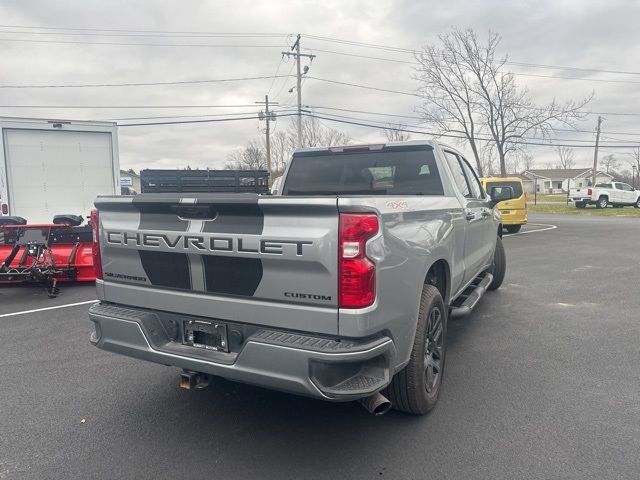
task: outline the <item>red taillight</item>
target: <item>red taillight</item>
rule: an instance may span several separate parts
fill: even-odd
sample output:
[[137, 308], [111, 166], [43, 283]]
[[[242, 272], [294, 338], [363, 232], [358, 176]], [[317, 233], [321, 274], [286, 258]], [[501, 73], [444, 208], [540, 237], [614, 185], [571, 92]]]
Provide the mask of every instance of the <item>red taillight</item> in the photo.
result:
[[587, 189], [587, 193], [590, 197], [592, 194], [592, 189], [590, 188]]
[[101, 258], [100, 247], [99, 220], [99, 214], [97, 208], [91, 211], [90, 220], [92, 225], [93, 239], [92, 248], [92, 252], [94, 272], [97, 279], [103, 279], [103, 275]]
[[8, 205], [6, 204], [2, 204], [1, 208], [3, 216], [8, 214]]
[[376, 294], [375, 275], [375, 264], [366, 255], [366, 241], [376, 235], [379, 229], [378, 219], [375, 214], [340, 214], [339, 227], [339, 308], [361, 308], [369, 306], [374, 302]]

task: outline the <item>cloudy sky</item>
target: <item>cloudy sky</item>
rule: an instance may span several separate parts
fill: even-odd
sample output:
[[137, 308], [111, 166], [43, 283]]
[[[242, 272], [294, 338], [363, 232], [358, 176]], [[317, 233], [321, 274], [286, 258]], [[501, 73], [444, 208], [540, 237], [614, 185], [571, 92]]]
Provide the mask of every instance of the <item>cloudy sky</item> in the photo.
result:
[[[471, 27], [482, 33], [490, 29], [502, 34], [501, 52], [509, 55], [511, 61], [538, 65], [510, 67], [539, 103], [583, 97], [596, 92], [588, 111], [604, 112], [603, 141], [619, 145], [640, 139], [640, 37], [638, 33], [639, 1], [467, 1], [431, 2], [415, 0], [233, 1], [200, 1], [156, 0], [147, 2], [74, 0], [59, 1], [4, 0], [0, 5], [1, 86], [94, 84], [99, 83], [147, 83], [272, 76], [289, 74], [294, 63], [281, 61], [281, 52], [293, 42], [293, 34], [302, 33], [302, 51], [317, 55], [308, 74], [318, 78], [405, 92], [416, 92], [411, 53], [318, 39], [313, 36], [416, 50], [434, 41], [453, 26]], [[0, 116], [18, 116], [101, 120], [114, 119], [120, 123], [160, 121], [149, 117], [208, 116], [254, 115], [257, 109], [250, 106], [268, 94], [284, 108], [295, 104], [294, 78], [279, 78], [202, 84], [85, 88], [0, 88]], [[261, 134], [262, 125], [256, 120], [230, 122], [124, 127], [119, 129], [121, 167], [127, 168], [200, 166], [222, 167], [228, 153]], [[303, 103], [312, 106], [364, 111], [374, 113], [355, 113], [317, 109], [318, 113], [356, 117], [366, 122], [399, 122], [419, 126], [420, 119], [376, 115], [382, 113], [413, 117], [420, 100], [414, 96], [346, 86], [309, 78], [303, 85]], [[382, 139], [381, 131], [324, 121], [328, 125], [348, 132], [355, 141], [369, 142]], [[591, 115], [577, 127], [585, 132], [562, 132], [557, 138], [592, 141], [597, 115]], [[532, 148], [539, 167], [556, 158], [552, 148]], [[574, 149], [578, 165], [588, 165], [594, 153], [589, 148]], [[279, 34], [266, 36], [212, 36], [216, 33]], [[626, 150], [603, 147], [605, 154], [613, 152], [625, 162]], [[610, 73], [569, 68], [574, 67], [632, 73]], [[286, 128], [290, 119], [280, 118], [276, 128]], [[53, 106], [58, 108], [21, 108], [28, 105]], [[556, 66], [565, 68], [544, 68], [539, 65]], [[102, 108], [98, 107], [142, 107], [146, 108]]]

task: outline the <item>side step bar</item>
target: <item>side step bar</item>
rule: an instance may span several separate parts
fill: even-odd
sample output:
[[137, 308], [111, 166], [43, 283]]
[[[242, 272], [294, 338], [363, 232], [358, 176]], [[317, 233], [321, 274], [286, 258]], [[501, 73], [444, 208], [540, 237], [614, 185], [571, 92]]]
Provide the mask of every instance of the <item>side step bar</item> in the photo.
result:
[[[486, 292], [493, 280], [493, 275], [489, 273], [485, 273], [479, 280], [474, 281], [460, 298], [464, 300], [458, 305], [451, 306], [450, 318], [458, 318], [467, 315], [471, 312], [478, 302]], [[465, 292], [472, 290], [468, 294]]]

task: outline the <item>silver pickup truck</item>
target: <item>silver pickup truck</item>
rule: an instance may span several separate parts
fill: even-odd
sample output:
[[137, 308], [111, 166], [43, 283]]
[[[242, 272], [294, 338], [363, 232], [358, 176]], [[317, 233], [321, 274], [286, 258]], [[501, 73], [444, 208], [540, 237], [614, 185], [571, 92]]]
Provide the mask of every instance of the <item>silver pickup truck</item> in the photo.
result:
[[98, 302], [90, 308], [89, 317], [96, 327], [89, 340], [97, 347], [144, 360], [182, 368], [181, 385], [186, 388], [205, 387], [211, 375], [331, 401], [360, 400], [371, 413], [381, 414], [390, 408], [421, 415], [435, 407], [444, 371], [448, 317], [468, 314], [485, 292], [500, 287], [505, 273], [505, 256], [501, 241], [502, 225], [495, 204], [514, 195], [507, 188], [494, 192], [493, 199], [484, 192], [472, 168], [459, 152], [438, 143], [421, 141], [375, 145], [304, 149], [295, 152], [275, 195], [239, 194], [143, 194], [131, 197], [98, 197], [93, 215]]

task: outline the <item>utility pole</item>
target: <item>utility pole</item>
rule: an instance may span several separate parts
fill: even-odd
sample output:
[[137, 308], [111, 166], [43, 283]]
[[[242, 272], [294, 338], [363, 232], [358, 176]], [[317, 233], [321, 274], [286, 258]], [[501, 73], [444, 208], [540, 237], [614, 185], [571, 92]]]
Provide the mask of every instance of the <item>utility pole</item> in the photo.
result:
[[[268, 180], [269, 188], [271, 185], [271, 163], [270, 140], [270, 122], [276, 120], [275, 112], [269, 111], [269, 107], [270, 103], [269, 100], [268, 95], [265, 95], [265, 102], [254, 102], [257, 104], [265, 104], [265, 112], [259, 112], [259, 120], [266, 120], [266, 155], [268, 175], [269, 175]], [[271, 105], [277, 105], [279, 102], [271, 102]]]
[[593, 167], [592, 176], [592, 186], [595, 186], [596, 182], [596, 177], [598, 158], [598, 152], [600, 133], [600, 129], [603, 118], [600, 116], [598, 116], [596, 136]]
[[301, 72], [300, 57], [308, 57], [312, 62], [316, 55], [300, 53], [300, 45], [301, 35], [298, 33], [295, 43], [291, 48], [291, 52], [282, 52], [282, 55], [292, 56], [296, 58], [297, 76], [297, 82], [296, 86], [297, 92], [297, 112], [298, 110], [297, 119], [298, 147], [302, 147], [302, 94], [301, 90], [302, 80], [302, 75], [306, 74], [308, 70], [306, 66], [304, 72]]

